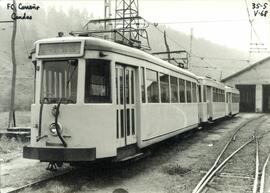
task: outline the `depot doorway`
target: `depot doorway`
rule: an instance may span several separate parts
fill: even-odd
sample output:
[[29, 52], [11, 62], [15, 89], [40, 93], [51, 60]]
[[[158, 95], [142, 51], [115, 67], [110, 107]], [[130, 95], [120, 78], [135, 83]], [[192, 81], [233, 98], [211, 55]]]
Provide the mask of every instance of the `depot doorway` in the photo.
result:
[[263, 85], [263, 112], [268, 113], [270, 113], [270, 85]]
[[240, 108], [240, 112], [255, 112], [255, 91], [256, 85], [236, 85], [236, 87], [240, 92], [240, 105], [239, 103]]

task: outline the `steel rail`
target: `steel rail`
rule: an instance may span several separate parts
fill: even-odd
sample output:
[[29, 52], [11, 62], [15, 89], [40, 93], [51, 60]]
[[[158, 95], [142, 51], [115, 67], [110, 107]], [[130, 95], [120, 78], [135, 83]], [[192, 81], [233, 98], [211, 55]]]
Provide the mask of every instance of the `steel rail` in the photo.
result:
[[31, 187], [37, 185], [41, 183], [43, 183], [52, 179], [65, 175], [71, 172], [72, 170], [73, 169], [66, 171], [65, 171], [53, 176], [52, 176], [42, 179], [32, 182], [22, 186], [18, 187], [6, 192], [7, 193], [16, 193], [25, 189], [29, 187]]
[[[253, 136], [253, 139], [250, 140], [244, 144], [236, 150], [225, 159], [216, 169], [212, 171], [210, 175], [206, 178], [198, 189], [195, 193], [200, 193], [207, 184], [212, 178], [220, 169], [221, 168], [237, 153], [246, 146], [250, 143], [254, 141], [255, 140], [261, 139], [262, 138], [267, 134], [269, 133], [267, 132], [266, 132], [261, 135], [257, 137]], [[263, 122], [260, 122], [262, 123], [259, 123], [260, 126]], [[261, 115], [260, 119], [262, 117]], [[256, 132], [255, 133], [256, 135]]]
[[263, 166], [261, 177], [260, 184], [260, 193], [264, 193], [264, 189], [265, 179], [265, 171], [270, 157], [270, 153], [269, 153], [267, 158]]
[[211, 172], [211, 173], [205, 180], [201, 185], [196, 192], [196, 193], [200, 193], [207, 184], [212, 178], [219, 170], [221, 168], [237, 153], [246, 146], [255, 140], [255, 138], [252, 139], [248, 141], [236, 150], [231, 154], [219, 165], [218, 166], [216, 169]]
[[256, 146], [256, 161], [255, 165], [256, 169], [255, 170], [255, 174], [253, 186], [253, 193], [257, 193], [258, 188], [259, 172], [259, 145], [258, 140], [259, 139], [255, 138]]
[[264, 117], [262, 116], [264, 115], [257, 117], [249, 120], [242, 124], [238, 127], [235, 130], [233, 134], [222, 150], [212, 166], [208, 171], [203, 177], [193, 190], [192, 193], [197, 193], [198, 190], [203, 183], [206, 179], [213, 171], [217, 165], [218, 162], [228, 147], [229, 145], [232, 141], [233, 140], [235, 140], [236, 135], [240, 129], [241, 129], [251, 122], [252, 121], [258, 118]]

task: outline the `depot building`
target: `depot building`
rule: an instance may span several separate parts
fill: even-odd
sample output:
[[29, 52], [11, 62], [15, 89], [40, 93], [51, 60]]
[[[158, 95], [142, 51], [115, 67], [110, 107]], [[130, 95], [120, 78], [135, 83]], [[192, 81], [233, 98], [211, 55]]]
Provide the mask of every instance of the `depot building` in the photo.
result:
[[253, 64], [229, 76], [222, 80], [225, 84], [236, 87], [240, 92], [240, 112], [270, 112], [270, 56]]

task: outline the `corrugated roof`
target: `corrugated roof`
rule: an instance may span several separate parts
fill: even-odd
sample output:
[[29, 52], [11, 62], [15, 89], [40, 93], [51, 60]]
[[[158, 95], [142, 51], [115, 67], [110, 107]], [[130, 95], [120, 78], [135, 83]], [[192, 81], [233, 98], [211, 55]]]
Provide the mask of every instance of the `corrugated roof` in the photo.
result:
[[265, 58], [245, 68], [225, 78], [220, 81], [223, 82], [224, 82], [230, 79], [243, 73], [251, 69], [260, 64], [261, 64], [270, 59], [270, 56], [269, 56]]

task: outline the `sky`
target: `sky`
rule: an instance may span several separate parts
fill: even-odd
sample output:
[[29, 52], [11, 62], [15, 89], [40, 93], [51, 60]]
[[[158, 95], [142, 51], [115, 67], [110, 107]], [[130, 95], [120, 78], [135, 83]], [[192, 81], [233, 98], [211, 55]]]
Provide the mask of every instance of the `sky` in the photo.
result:
[[[263, 10], [270, 12], [270, 3], [266, 0], [240, 0], [139, 0], [139, 14], [147, 20], [154, 23], [164, 24], [172, 28], [187, 34], [191, 34], [191, 28], [193, 28], [193, 36], [206, 39], [216, 43], [248, 52], [250, 49], [250, 43], [263, 43], [265, 47], [269, 50], [270, 44], [270, 13], [265, 17], [259, 15], [255, 16], [254, 15], [253, 3], [259, 3], [262, 5], [267, 2], [267, 7]], [[104, 0], [79, 0], [75, 1], [70, 1], [65, 1], [64, 5], [61, 1], [46, 1], [46, 5], [53, 4], [64, 9], [70, 6], [78, 8], [85, 8], [93, 13], [94, 17], [101, 18], [104, 16]], [[247, 2], [250, 18], [253, 22], [253, 27], [252, 34], [248, 16], [246, 2]], [[112, 0], [112, 5], [114, 5], [115, 0]], [[262, 7], [258, 10], [262, 11]]]
[[[215, 43], [234, 48], [247, 52], [250, 50], [250, 47], [260, 47], [267, 48], [270, 52], [270, 13], [265, 17], [259, 15], [255, 16], [254, 15], [253, 3], [268, 4], [264, 10], [270, 12], [270, 4], [269, 0], [139, 0], [139, 14], [147, 20], [153, 23], [165, 24], [165, 25], [189, 35], [192, 27], [194, 37], [203, 38]], [[20, 2], [32, 4], [31, 3], [41, 4], [41, 7], [47, 9], [52, 6], [66, 10], [71, 7], [77, 8], [82, 10], [85, 9], [91, 13], [93, 13], [94, 18], [104, 18], [104, 0], [71, 0], [67, 1], [63, 0], [40, 0], [32, 1], [24, 0]], [[250, 26], [246, 3], [247, 3], [250, 16], [250, 19], [253, 20], [253, 29], [251, 35], [251, 26]], [[259, 46], [250, 46], [250, 43], [262, 43], [265, 45]], [[10, 1], [4, 0], [0, 0], [0, 4], [4, 4]], [[113, 10], [114, 8], [115, 0], [112, 0]], [[263, 11], [263, 6], [258, 9]]]

